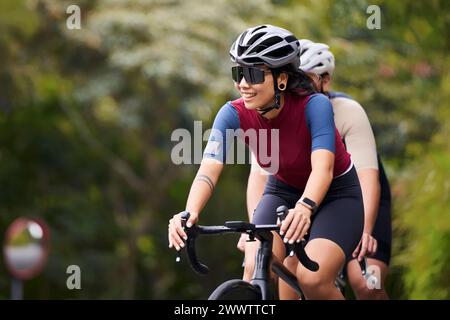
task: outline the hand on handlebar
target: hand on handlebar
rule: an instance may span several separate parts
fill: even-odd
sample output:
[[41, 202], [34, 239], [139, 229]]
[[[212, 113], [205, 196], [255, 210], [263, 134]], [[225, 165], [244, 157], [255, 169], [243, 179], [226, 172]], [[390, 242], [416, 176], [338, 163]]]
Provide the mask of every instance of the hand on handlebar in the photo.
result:
[[[187, 235], [183, 228], [182, 224], [181, 215], [182, 213], [175, 214], [169, 221], [168, 234], [169, 248], [176, 247], [174, 248], [178, 251], [185, 246], [184, 241], [187, 240]], [[198, 219], [198, 213], [191, 212], [188, 220], [186, 224], [188, 228], [197, 223]]]
[[307, 208], [300, 204], [297, 204], [295, 208], [291, 209], [286, 217], [282, 223], [280, 229], [280, 235], [283, 236], [284, 234], [283, 242], [292, 244], [295, 242], [300, 242], [304, 237], [309, 229], [311, 222], [311, 217], [312, 213], [310, 209]]
[[[198, 214], [191, 218], [188, 212], [182, 212], [171, 219], [169, 227], [169, 240], [178, 251], [178, 255], [177, 262], [179, 257], [179, 250], [185, 245], [182, 239], [188, 232], [189, 236], [186, 242], [186, 251], [190, 265], [197, 273], [202, 274], [208, 273], [208, 267], [200, 262], [197, 257], [195, 246], [195, 242], [198, 236], [204, 234], [210, 235], [228, 233], [245, 233], [244, 240], [247, 233], [251, 233], [251, 238], [256, 237], [263, 243], [268, 241], [272, 244], [273, 237], [269, 231], [275, 231], [280, 229], [277, 225], [255, 225], [247, 222], [237, 221], [227, 221], [225, 225], [217, 226], [201, 226], [197, 224], [186, 231], [182, 230], [183, 222], [188, 221], [194, 224], [197, 222]], [[316, 271], [320, 268], [317, 263], [309, 259], [302, 245], [300, 244], [295, 246], [294, 250], [301, 263], [308, 269], [312, 271]], [[277, 216], [283, 221], [288, 213], [288, 208], [284, 206], [277, 207]], [[181, 227], [178, 229], [178, 223]]]

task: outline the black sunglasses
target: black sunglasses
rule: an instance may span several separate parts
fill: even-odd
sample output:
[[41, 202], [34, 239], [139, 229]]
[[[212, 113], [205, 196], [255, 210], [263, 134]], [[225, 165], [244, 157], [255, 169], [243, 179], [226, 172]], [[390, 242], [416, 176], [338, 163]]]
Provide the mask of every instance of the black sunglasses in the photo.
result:
[[265, 75], [266, 71], [262, 69], [253, 67], [239, 66], [235, 66], [231, 68], [232, 72], [232, 78], [235, 82], [240, 83], [243, 77], [244, 77], [247, 83], [250, 84], [258, 84], [263, 83], [265, 79]]

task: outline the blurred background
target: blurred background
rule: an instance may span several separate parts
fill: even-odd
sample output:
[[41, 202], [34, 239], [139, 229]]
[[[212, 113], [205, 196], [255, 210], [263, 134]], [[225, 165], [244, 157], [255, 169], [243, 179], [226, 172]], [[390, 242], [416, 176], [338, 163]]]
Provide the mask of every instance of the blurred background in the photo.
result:
[[[171, 161], [171, 132], [177, 128], [193, 129], [193, 120], [203, 120], [203, 130], [210, 128], [216, 112], [227, 101], [236, 97], [230, 74], [229, 47], [238, 34], [250, 26], [268, 22], [288, 29], [299, 37], [329, 44], [337, 59], [333, 89], [351, 94], [365, 107], [372, 124], [393, 191], [393, 257], [386, 289], [393, 299], [450, 299], [450, 147], [449, 143], [450, 97], [450, 2], [445, 0], [413, 1], [380, 0], [304, 1], [272, 0], [89, 0], [70, 1], [48, 0], [0, 0], [0, 233], [3, 238], [9, 225], [19, 216], [41, 218], [49, 226], [50, 248], [47, 262], [41, 274], [24, 283], [24, 299], [204, 299], [221, 281], [242, 276], [242, 254], [236, 249], [237, 237], [230, 234], [199, 241], [199, 256], [210, 266], [211, 274], [202, 277], [195, 274], [184, 259], [176, 265], [174, 251], [167, 248], [167, 219], [183, 209], [197, 165], [174, 165]], [[201, 219], [201, 224], [219, 224], [225, 221], [246, 219], [245, 191], [249, 168], [245, 165], [228, 165]], [[3, 256], [0, 265], [0, 299], [10, 299], [11, 280]], [[81, 290], [69, 290], [66, 285], [68, 265], [78, 265], [81, 270]], [[81, 29], [68, 30], [66, 9], [73, 3], [81, 8]], [[369, 30], [365, 23], [370, 16], [365, 9], [373, 3], [381, 8], [381, 29]]]

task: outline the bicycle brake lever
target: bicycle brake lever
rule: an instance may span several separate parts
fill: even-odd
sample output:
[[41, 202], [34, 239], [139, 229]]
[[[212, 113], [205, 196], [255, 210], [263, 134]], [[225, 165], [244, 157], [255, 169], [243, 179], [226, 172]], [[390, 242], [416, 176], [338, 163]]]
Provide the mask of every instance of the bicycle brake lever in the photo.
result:
[[[186, 249], [188, 257], [188, 260], [191, 266], [197, 273], [202, 274], [207, 274], [209, 270], [207, 266], [199, 262], [197, 256], [195, 248], [195, 239], [198, 231], [195, 225], [187, 229], [188, 239], [185, 241], [186, 245]], [[186, 211], [181, 213], [181, 221], [183, 229], [185, 230], [187, 221], [190, 217], [190, 213]], [[177, 259], [179, 259], [181, 250], [177, 252]]]
[[363, 277], [366, 277], [367, 273], [366, 264], [366, 259], [367, 258], [363, 257], [362, 261], [358, 261], [359, 265], [360, 265], [361, 271]]
[[[183, 211], [181, 214], [181, 222], [183, 230], [185, 229], [186, 223], [190, 216], [190, 213], [186, 211]], [[181, 249], [176, 251], [176, 261], [177, 263], [181, 261]]]
[[[288, 244], [289, 254], [291, 257], [295, 253], [300, 262], [308, 269], [314, 272], [318, 270], [319, 269], [319, 265], [308, 257], [303, 247], [302, 242], [295, 244]], [[281, 222], [285, 219], [288, 213], [288, 208], [285, 206], [279, 206], [276, 211], [279, 218]]]
[[[283, 222], [287, 216], [288, 214], [288, 209], [286, 206], [282, 205], [283, 206], [279, 206], [276, 211], [278, 217], [281, 223], [282, 222]], [[287, 247], [289, 252], [289, 256], [294, 256], [294, 244], [287, 244]]]
[[282, 205], [283, 206], [279, 206], [276, 211], [277, 215], [281, 222], [287, 217], [288, 212], [288, 208], [286, 206]]

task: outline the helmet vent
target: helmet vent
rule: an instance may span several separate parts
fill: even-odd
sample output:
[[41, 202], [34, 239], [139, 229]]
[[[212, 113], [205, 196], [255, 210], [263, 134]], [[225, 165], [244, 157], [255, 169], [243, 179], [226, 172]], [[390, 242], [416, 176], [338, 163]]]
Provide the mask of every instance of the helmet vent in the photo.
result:
[[267, 48], [267, 46], [262, 44], [261, 44], [257, 46], [251, 50], [248, 54], [258, 53], [262, 51]]
[[237, 52], [239, 56], [243, 54], [248, 47], [244, 46], [238, 45]]
[[243, 40], [244, 40], [246, 35], [248, 31], [246, 31], [240, 36], [239, 43], [237, 44], [241, 45], [243, 44]]
[[254, 57], [250, 58], [245, 58], [242, 60], [246, 63], [251, 64], [263, 64], [262, 60], [259, 58]]
[[294, 42], [299, 40], [295, 37], [293, 36], [292, 36], [288, 36], [284, 39], [289, 43]]
[[255, 33], [255, 32], [265, 28], [267, 28], [267, 26], [265, 25], [263, 25], [253, 30], [252, 32]]
[[255, 34], [247, 43], [248, 46], [250, 46], [256, 41], [266, 34], [267, 33], [260, 32], [262, 33]]
[[284, 40], [280, 37], [278, 36], [275, 36], [271, 37], [263, 41], [264, 45], [266, 45], [268, 47], [274, 45], [278, 43], [280, 43]]
[[285, 57], [287, 56], [293, 52], [294, 52], [294, 49], [289, 45], [282, 47], [272, 51], [268, 54], [264, 55], [276, 59]]

